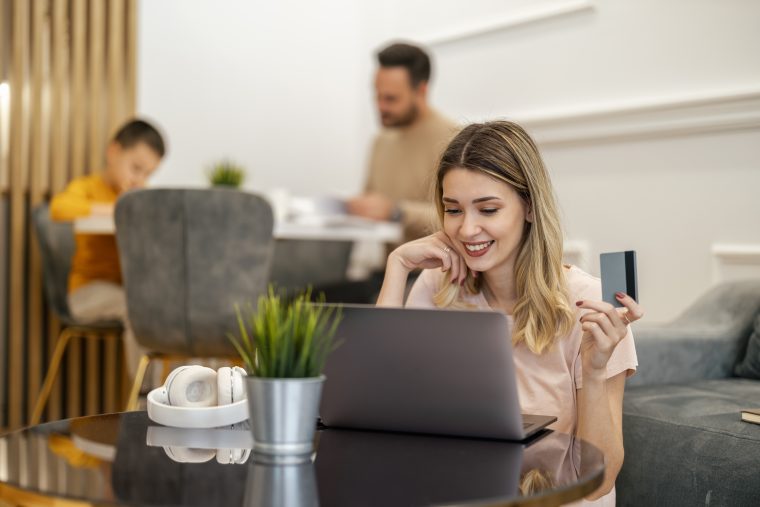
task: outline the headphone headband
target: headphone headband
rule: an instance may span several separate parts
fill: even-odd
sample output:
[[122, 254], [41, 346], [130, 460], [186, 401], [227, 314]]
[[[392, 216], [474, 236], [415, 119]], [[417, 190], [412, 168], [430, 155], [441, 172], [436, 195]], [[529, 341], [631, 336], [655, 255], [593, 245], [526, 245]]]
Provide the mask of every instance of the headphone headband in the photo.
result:
[[179, 407], [167, 405], [167, 392], [162, 386], [151, 391], [147, 397], [147, 410], [149, 418], [153, 421], [166, 426], [181, 428], [213, 428], [232, 425], [248, 419], [248, 406], [246, 398], [228, 405], [212, 407]]
[[216, 449], [220, 448], [250, 450], [253, 446], [253, 439], [252, 434], [246, 423], [242, 423], [234, 429], [226, 428], [205, 429], [175, 428], [159, 426], [148, 426], [146, 440], [147, 446], [173, 446], [200, 449]]

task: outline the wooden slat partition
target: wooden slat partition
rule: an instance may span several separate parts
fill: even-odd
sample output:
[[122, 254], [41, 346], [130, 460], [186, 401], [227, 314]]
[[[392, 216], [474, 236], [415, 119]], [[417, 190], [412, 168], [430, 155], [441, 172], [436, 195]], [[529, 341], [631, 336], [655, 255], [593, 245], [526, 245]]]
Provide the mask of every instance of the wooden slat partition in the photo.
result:
[[[70, 145], [71, 159], [70, 171], [72, 179], [80, 176], [84, 173], [85, 163], [85, 133], [87, 109], [85, 99], [86, 46], [85, 46], [87, 30], [86, 0], [72, 0], [71, 13], [72, 11], [71, 26], [72, 49], [71, 58], [72, 65], [71, 88], [71, 104], [70, 123], [72, 136]], [[78, 114], [73, 114], [74, 110]]]
[[88, 66], [89, 74], [88, 78], [89, 86], [87, 100], [89, 104], [89, 130], [88, 139], [89, 153], [87, 161], [87, 172], [92, 173], [101, 169], [102, 165], [104, 142], [106, 134], [104, 130], [105, 124], [102, 107], [103, 97], [103, 81], [105, 34], [105, 12], [106, 2], [91, 1], [89, 5], [89, 29], [90, 33]]
[[105, 375], [104, 389], [105, 390], [103, 404], [105, 412], [110, 413], [114, 412], [120, 409], [118, 405], [118, 401], [121, 397], [118, 391], [118, 378], [115, 372], [119, 371], [117, 365], [118, 352], [117, 345], [120, 343], [115, 339], [111, 339], [106, 342], [105, 349], [104, 371]]
[[110, 136], [115, 132], [121, 122], [124, 100], [123, 85], [125, 70], [125, 53], [123, 49], [125, 38], [124, 20], [125, 20], [124, 0], [110, 0], [108, 18], [108, 48], [107, 71], [108, 93], [108, 123], [107, 132]]
[[87, 369], [86, 398], [85, 414], [95, 414], [99, 412], [101, 387], [97, 381], [100, 377], [101, 366], [100, 362], [99, 351], [100, 343], [97, 337], [88, 335], [86, 342], [87, 360], [86, 359]]
[[9, 300], [9, 339], [8, 356], [9, 368], [8, 425], [12, 428], [20, 426], [23, 421], [23, 401], [24, 369], [23, 365], [24, 353], [24, 234], [26, 225], [24, 204], [25, 196], [25, 179], [27, 158], [25, 149], [27, 132], [24, 117], [26, 113], [21, 92], [26, 84], [28, 59], [29, 5], [25, 0], [13, 0], [12, 53], [10, 84], [10, 179], [10, 250], [9, 279], [10, 283]]
[[[31, 147], [32, 145], [29, 181], [29, 204], [32, 209], [42, 203], [44, 198], [43, 166], [47, 140], [44, 134], [45, 111], [43, 109], [43, 87], [46, 80], [45, 67], [46, 45], [49, 33], [47, 21], [46, 2], [37, 0], [32, 5], [32, 33], [36, 35], [31, 40], [32, 51], [31, 68]], [[41, 260], [38, 244], [34, 237], [30, 235], [27, 246], [29, 252], [28, 281], [28, 305], [27, 345], [28, 349], [27, 388], [27, 409], [30, 416], [36, 397], [36, 393], [40, 392], [43, 354], [42, 346], [43, 340], [43, 308]]]
[[[86, 67], [86, 37], [89, 23], [87, 17], [87, 5], [86, 0], [72, 0], [72, 36], [73, 40], [72, 55], [72, 109], [79, 111], [79, 115], [72, 117], [71, 167], [72, 179], [84, 175], [86, 164], [86, 131], [88, 108], [85, 101]], [[70, 387], [67, 394], [67, 413], [79, 413], [80, 391], [76, 388], [80, 380], [80, 368], [81, 344], [77, 339], [70, 344], [67, 360], [68, 371], [67, 382]]]
[[126, 13], [127, 20], [126, 43], [126, 67], [125, 82], [130, 84], [125, 91], [125, 103], [128, 111], [136, 111], [136, 82], [137, 54], [137, 4], [138, 0], [127, 0]]
[[[0, 406], [0, 427], [17, 428], [28, 421], [62, 325], [46, 304], [40, 256], [30, 212], [76, 177], [103, 169], [105, 143], [119, 125], [135, 113], [136, 0], [0, 0], [0, 17], [9, 14], [8, 22], [0, 32], [0, 47], [11, 50], [0, 54], [11, 58], [7, 65], [0, 61], [0, 80], [9, 82], [10, 107], [0, 113], [8, 118], [9, 144], [7, 182], [0, 178], [0, 198], [8, 200], [8, 228], [3, 239], [7, 245], [7, 286], [2, 288], [7, 295], [8, 333], [0, 327], [0, 339], [5, 341], [7, 377], [4, 396], [7, 406]], [[94, 336], [74, 338], [64, 361], [64, 372], [53, 388], [47, 410], [48, 420], [122, 409], [123, 376], [120, 365], [121, 341], [116, 337], [103, 341]]]
[[[53, 51], [52, 55], [51, 114], [51, 128], [50, 193], [54, 194], [63, 190], [67, 179], [68, 159], [70, 151], [68, 145], [69, 139], [68, 116], [69, 43], [70, 37], [69, 28], [68, 7], [66, 2], [53, 1], [52, 20]], [[62, 382], [55, 382], [48, 403], [48, 420], [56, 420], [62, 418], [61, 395]], [[61, 330], [60, 322], [51, 310], [48, 314], [47, 357], [51, 357]]]

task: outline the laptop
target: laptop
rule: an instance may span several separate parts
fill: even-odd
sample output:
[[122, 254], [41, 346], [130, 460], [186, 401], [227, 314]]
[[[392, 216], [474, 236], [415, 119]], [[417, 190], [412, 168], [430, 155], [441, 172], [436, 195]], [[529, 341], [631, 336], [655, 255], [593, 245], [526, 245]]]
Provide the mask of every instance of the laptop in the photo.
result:
[[342, 319], [335, 333], [339, 346], [328, 358], [324, 372], [326, 376], [320, 407], [320, 421], [326, 427], [349, 428], [487, 438], [520, 441], [529, 438], [556, 420], [554, 416], [528, 415], [520, 413], [509, 323], [505, 315], [499, 312], [388, 308], [354, 305], [342, 305]]

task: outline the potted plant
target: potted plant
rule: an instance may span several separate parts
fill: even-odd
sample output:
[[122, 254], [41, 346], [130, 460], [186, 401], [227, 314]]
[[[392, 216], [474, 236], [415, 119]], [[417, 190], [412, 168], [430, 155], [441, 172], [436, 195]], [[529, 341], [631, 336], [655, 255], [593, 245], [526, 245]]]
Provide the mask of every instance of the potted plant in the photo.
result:
[[235, 188], [239, 188], [245, 178], [245, 171], [243, 167], [229, 160], [223, 160], [213, 165], [207, 172], [208, 180], [212, 186], [223, 186]]
[[253, 452], [278, 459], [278, 463], [308, 460], [313, 448], [313, 440], [322, 388], [325, 377], [322, 372], [328, 356], [335, 347], [334, 338], [341, 315], [340, 307], [323, 305], [323, 296], [318, 303], [312, 302], [310, 289], [289, 300], [270, 286], [267, 293], [259, 298], [256, 311], [249, 304], [243, 311], [236, 305], [237, 317], [240, 337], [229, 335], [247, 370], [246, 384], [247, 396], [254, 441]]

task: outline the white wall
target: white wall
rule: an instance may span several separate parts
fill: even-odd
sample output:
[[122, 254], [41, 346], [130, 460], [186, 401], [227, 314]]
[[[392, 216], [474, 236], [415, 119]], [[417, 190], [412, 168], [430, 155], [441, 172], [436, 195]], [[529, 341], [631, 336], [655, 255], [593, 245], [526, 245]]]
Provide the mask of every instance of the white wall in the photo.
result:
[[[251, 188], [290, 187], [295, 193], [354, 192], [362, 184], [366, 147], [376, 122], [371, 105], [372, 50], [389, 38], [402, 37], [429, 43], [437, 61], [432, 100], [438, 108], [461, 122], [507, 116], [525, 123], [540, 142], [562, 206], [568, 239], [579, 242], [588, 269], [595, 273], [598, 252], [634, 247], [638, 252], [640, 293], [650, 321], [667, 320], [738, 263], [742, 273], [760, 274], [760, 234], [760, 59], [756, 55], [760, 42], [760, 4], [751, 0], [592, 1], [588, 0], [447, 0], [279, 2], [273, 5], [233, 2], [163, 0], [140, 5], [139, 110], [159, 120], [169, 133], [171, 153], [156, 181], [162, 184], [202, 184], [201, 166], [221, 156], [232, 156], [252, 168]], [[729, 255], [714, 256], [714, 246]]]
[[370, 81], [356, 71], [360, 61], [369, 57], [354, 42], [359, 36], [357, 5], [351, 0], [254, 2], [243, 0], [164, 0], [139, 3], [138, 84], [138, 111], [156, 120], [167, 132], [170, 152], [153, 183], [157, 185], [205, 185], [204, 171], [213, 161], [229, 157], [248, 168], [247, 188], [266, 189], [281, 185], [299, 193], [328, 191], [353, 192], [360, 180], [368, 134], [363, 126], [366, 121], [356, 105], [361, 104]]

